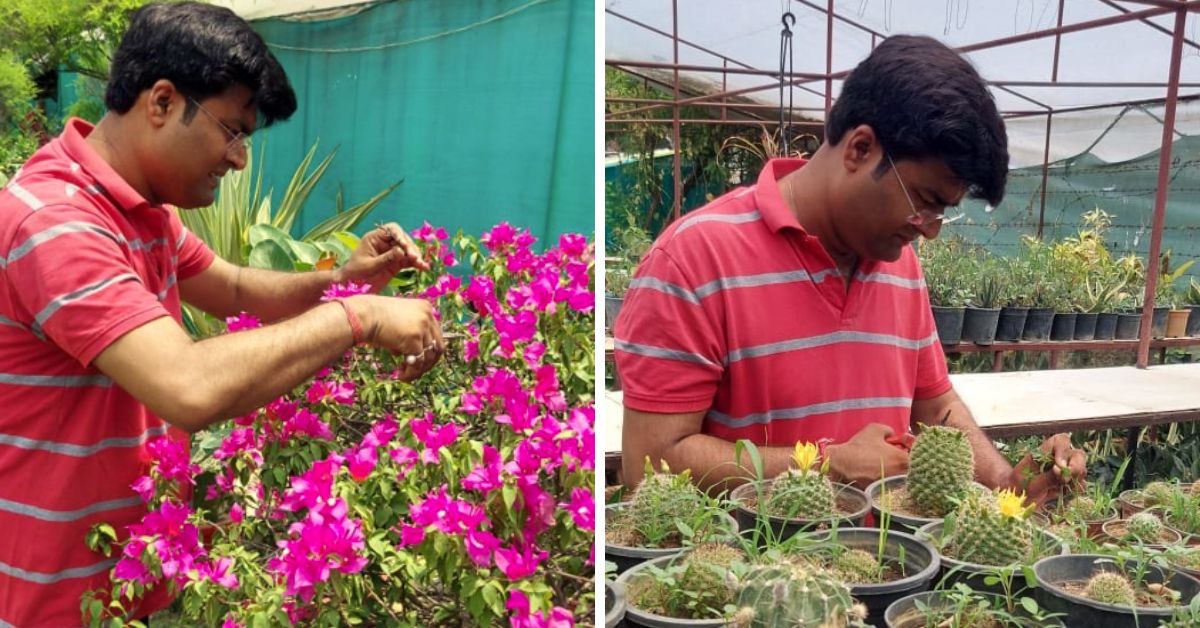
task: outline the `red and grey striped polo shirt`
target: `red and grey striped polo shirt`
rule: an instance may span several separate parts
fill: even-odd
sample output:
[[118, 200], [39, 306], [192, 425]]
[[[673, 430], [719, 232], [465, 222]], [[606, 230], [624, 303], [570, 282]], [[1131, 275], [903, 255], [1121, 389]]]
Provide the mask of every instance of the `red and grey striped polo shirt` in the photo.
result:
[[706, 411], [702, 432], [730, 440], [746, 438], [760, 445], [785, 445], [827, 437], [843, 443], [868, 423], [883, 423], [900, 432], [908, 430], [911, 402], [944, 394], [951, 386], [932, 318], [924, 281], [914, 252], [907, 246], [896, 263], [861, 261], [848, 293], [834, 262], [816, 237], [807, 234], [778, 191], [777, 179], [804, 165], [804, 160], [771, 160], [754, 187], [739, 188], [675, 222], [659, 237], [635, 274], [614, 330], [616, 358], [623, 385], [625, 406], [647, 413], [683, 413]]
[[[80, 120], [70, 120], [62, 136], [38, 150], [0, 194], [0, 393], [0, 626], [81, 626], [79, 601], [83, 591], [107, 587], [107, 570], [116, 562], [86, 548], [85, 535], [95, 523], [110, 522], [124, 538], [124, 527], [144, 516], [147, 509], [129, 485], [148, 469], [146, 442], [169, 433], [166, 424], [92, 365], [93, 358], [122, 335], [159, 317], [182, 318], [177, 283], [206, 269], [215, 258], [211, 250], [183, 227], [173, 207], [151, 206], [84, 142], [93, 127]], [[139, 613], [160, 609], [169, 600], [164, 592], [148, 599]], [[187, 438], [172, 427], [170, 437]]]

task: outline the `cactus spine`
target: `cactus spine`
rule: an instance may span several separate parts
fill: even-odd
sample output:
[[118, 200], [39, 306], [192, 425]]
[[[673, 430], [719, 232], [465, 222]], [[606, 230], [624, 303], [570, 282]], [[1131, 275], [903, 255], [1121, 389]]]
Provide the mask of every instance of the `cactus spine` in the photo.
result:
[[1130, 517], [1126, 523], [1126, 529], [1128, 534], [1140, 540], [1147, 541], [1157, 540], [1163, 529], [1162, 521], [1155, 515], [1150, 512], [1145, 511], [1134, 514]]
[[656, 472], [647, 457], [645, 465], [645, 475], [634, 494], [627, 511], [629, 519], [637, 530], [652, 544], [659, 543], [677, 532], [676, 521], [689, 519], [705, 497], [691, 481], [689, 469], [679, 474], [672, 474], [664, 461], [662, 472]]
[[942, 517], [952, 509], [954, 501], [962, 498], [974, 479], [974, 462], [972, 449], [965, 433], [954, 428], [934, 426], [925, 429], [917, 437], [911, 451], [907, 483], [907, 489], [918, 508], [927, 515]]

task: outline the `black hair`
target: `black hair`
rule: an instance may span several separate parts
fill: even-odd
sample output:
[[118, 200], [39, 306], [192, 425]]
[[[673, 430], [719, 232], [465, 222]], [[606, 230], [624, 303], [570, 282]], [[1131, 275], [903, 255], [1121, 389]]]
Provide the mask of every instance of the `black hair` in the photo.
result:
[[[104, 102], [109, 110], [123, 114], [131, 109], [140, 94], [161, 79], [170, 80], [182, 94], [198, 101], [221, 93], [236, 83], [250, 89], [263, 127], [270, 126], [275, 120], [287, 120], [297, 109], [296, 96], [281, 65], [250, 25], [227, 8], [193, 2], [148, 4], [138, 9], [131, 15], [130, 25], [114, 55]], [[196, 107], [189, 101], [185, 108], [185, 122], [195, 115]]]
[[[870, 125], [884, 149], [895, 159], [941, 157], [953, 173], [966, 183], [971, 196], [984, 199], [995, 207], [1003, 199], [1007, 176], [1009, 158], [1005, 126], [986, 84], [972, 65], [954, 50], [930, 37], [898, 35], [885, 39], [849, 74], [826, 122], [826, 137], [830, 144], [837, 144], [846, 132], [861, 124]], [[887, 163], [883, 160], [879, 172], [886, 172]]]

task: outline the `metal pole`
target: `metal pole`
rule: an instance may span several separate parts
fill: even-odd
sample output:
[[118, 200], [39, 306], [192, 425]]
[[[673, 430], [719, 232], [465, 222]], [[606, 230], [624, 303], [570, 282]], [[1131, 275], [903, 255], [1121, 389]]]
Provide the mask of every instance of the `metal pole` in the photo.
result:
[[681, 136], [680, 123], [681, 111], [680, 104], [679, 55], [678, 20], [677, 0], [672, 0], [672, 34], [674, 54], [673, 86], [675, 103], [673, 114], [673, 189], [674, 194], [672, 212], [672, 221], [678, 220], [681, 214]]
[[1176, 12], [1170, 66], [1168, 91], [1164, 119], [1150, 251], [1147, 263], [1147, 275], [1137, 358], [1137, 367], [1143, 369], [1148, 368], [1152, 317], [1154, 305], [1154, 293], [1156, 287], [1162, 234], [1165, 220], [1165, 208], [1169, 191], [1168, 186], [1180, 71], [1182, 48], [1187, 12], [1181, 9]]
[[827, 20], [826, 57], [825, 100], [825, 116], [827, 121], [831, 107], [832, 99], [832, 79], [830, 75], [832, 72], [832, 64], [833, 30], [834, 11], [833, 0], [828, 0], [826, 12]]
[[1038, 239], [1042, 239], [1044, 226], [1045, 205], [1048, 182], [1048, 166], [1052, 119], [1053, 111], [1045, 113], [1047, 117], [1046, 122], [1044, 156], [1042, 172], [1042, 177], [1041, 196], [1039, 218], [1036, 235]]

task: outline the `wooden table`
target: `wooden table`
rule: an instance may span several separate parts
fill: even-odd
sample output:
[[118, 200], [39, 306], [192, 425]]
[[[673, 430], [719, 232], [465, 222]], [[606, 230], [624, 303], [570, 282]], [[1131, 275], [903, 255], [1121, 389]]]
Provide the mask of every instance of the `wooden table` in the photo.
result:
[[[1131, 366], [1103, 368], [950, 375], [955, 389], [964, 400], [981, 427], [992, 439], [1031, 435], [1043, 435], [1067, 431], [1116, 429], [1200, 420], [1200, 364], [1156, 365], [1143, 371]], [[623, 412], [621, 391], [605, 391], [598, 430], [608, 472], [619, 473]]]

